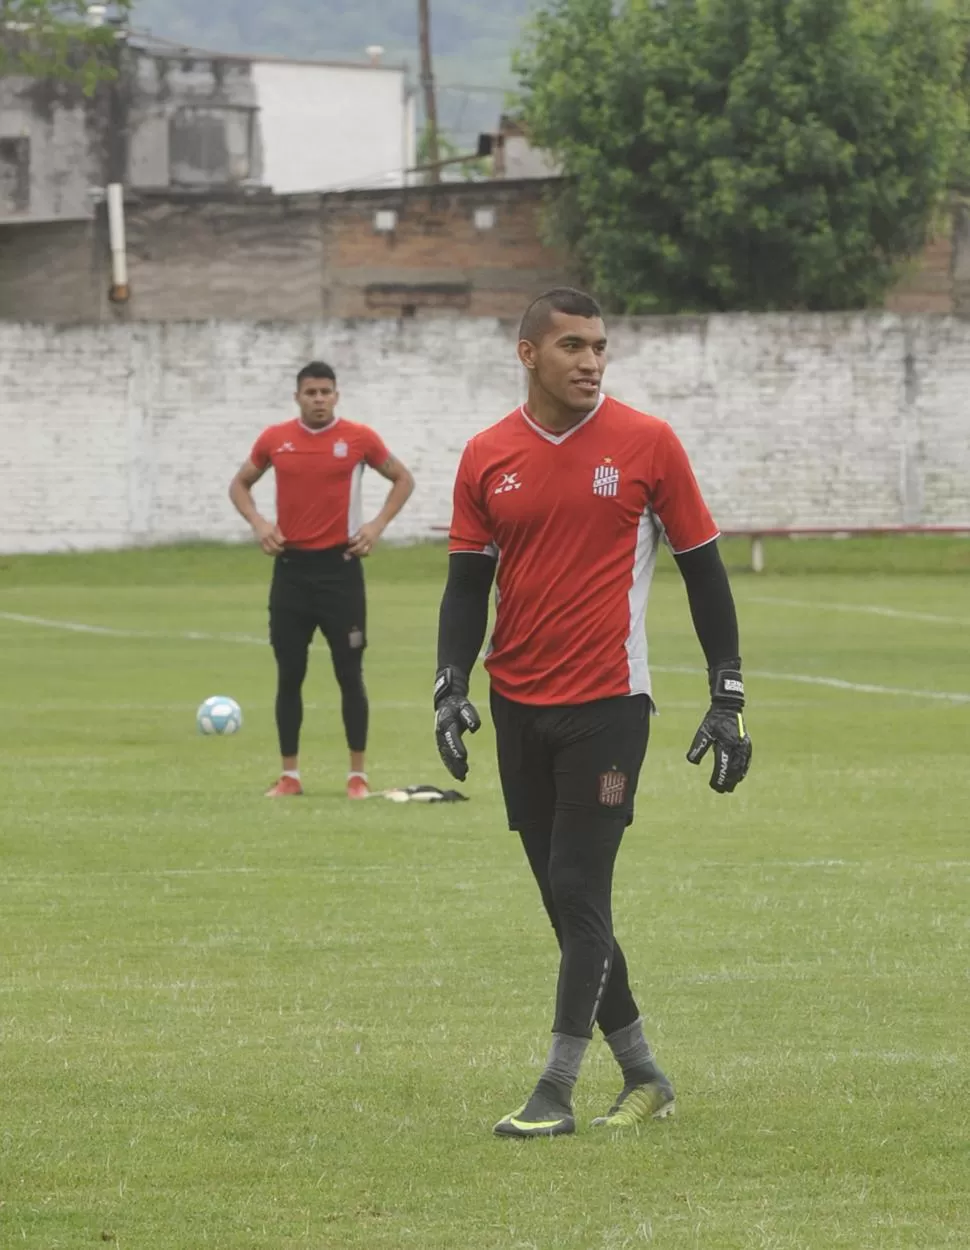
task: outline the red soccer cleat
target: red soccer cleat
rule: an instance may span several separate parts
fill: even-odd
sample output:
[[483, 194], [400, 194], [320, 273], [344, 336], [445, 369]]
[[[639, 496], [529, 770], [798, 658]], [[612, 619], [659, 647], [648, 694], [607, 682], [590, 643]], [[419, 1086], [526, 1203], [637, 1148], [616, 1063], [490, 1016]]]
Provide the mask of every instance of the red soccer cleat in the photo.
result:
[[284, 775], [280, 777], [277, 783], [265, 792], [265, 797], [285, 797], [302, 796], [304, 792], [301, 783], [298, 779]]
[[368, 798], [370, 794], [367, 778], [360, 774], [356, 773], [350, 775], [347, 782], [347, 798], [351, 800], [359, 800]]

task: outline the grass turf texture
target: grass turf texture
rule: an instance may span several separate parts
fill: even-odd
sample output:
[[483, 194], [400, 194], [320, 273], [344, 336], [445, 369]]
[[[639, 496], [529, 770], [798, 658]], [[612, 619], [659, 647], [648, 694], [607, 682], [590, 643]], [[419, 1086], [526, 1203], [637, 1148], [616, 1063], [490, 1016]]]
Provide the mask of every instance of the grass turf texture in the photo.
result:
[[[701, 673], [656, 672], [656, 720], [638, 810], [617, 869], [616, 922], [661, 1061], [678, 1086], [679, 1117], [626, 1141], [588, 1130], [619, 1088], [606, 1047], [594, 1042], [575, 1100], [582, 1131], [573, 1139], [520, 1143], [492, 1139], [490, 1125], [528, 1094], [547, 1046], [556, 961], [553, 940], [515, 837], [504, 829], [489, 727], [473, 740], [469, 804], [434, 808], [342, 799], [345, 759], [327, 653], [318, 645], [311, 663], [304, 745], [305, 800], [268, 803], [259, 794], [275, 774], [272, 657], [256, 643], [185, 637], [188, 632], [263, 637], [268, 562], [252, 549], [190, 548], [108, 555], [0, 559], [0, 612], [140, 632], [134, 637], [65, 632], [1, 617], [0, 1026], [4, 1074], [0, 1142], [0, 1245], [46, 1250], [101, 1244], [152, 1250], [614, 1248], [655, 1244], [665, 1249], [966, 1247], [968, 1240], [968, 847], [970, 703], [794, 683], [753, 673], [796, 674], [926, 691], [970, 692], [970, 542], [769, 543], [766, 575], [743, 574], [746, 546], [729, 548], [741, 618], [755, 752], [753, 774], [733, 798], [718, 798], [682, 757], [707, 702]], [[435, 547], [381, 552], [369, 563], [373, 783], [448, 782], [433, 750], [429, 705], [435, 621], [446, 557]], [[651, 661], [661, 668], [700, 667], [681, 583], [665, 560], [650, 606]], [[236, 696], [247, 720], [237, 739], [198, 738], [194, 709], [210, 693]]]

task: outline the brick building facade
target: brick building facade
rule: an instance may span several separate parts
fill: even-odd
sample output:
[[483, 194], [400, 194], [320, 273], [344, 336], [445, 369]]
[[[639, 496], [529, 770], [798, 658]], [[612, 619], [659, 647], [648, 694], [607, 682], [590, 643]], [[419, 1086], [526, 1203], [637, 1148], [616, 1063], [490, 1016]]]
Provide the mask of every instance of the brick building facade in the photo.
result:
[[917, 261], [910, 266], [909, 271], [889, 294], [885, 304], [889, 311], [904, 313], [955, 313], [962, 316], [970, 316], [970, 200], [963, 196], [953, 195], [942, 229], [929, 243]]
[[114, 307], [106, 300], [109, 280], [105, 221], [0, 227], [0, 318], [65, 322], [234, 318], [303, 321], [328, 316], [355, 317], [411, 316], [447, 310], [478, 316], [513, 316], [531, 294], [570, 277], [568, 262], [541, 242], [539, 217], [547, 182], [533, 179], [278, 197], [265, 192], [165, 192], [130, 195], [126, 204], [130, 302]]
[[[360, 192], [324, 197], [321, 211], [326, 314], [347, 317], [414, 315], [428, 309], [450, 309], [476, 316], [514, 316], [529, 296], [570, 278], [568, 260], [541, 242], [540, 215], [547, 181], [534, 180], [444, 184], [398, 192]], [[373, 228], [379, 214], [383, 230]]]
[[[125, 305], [110, 305], [106, 227], [102, 216], [91, 221], [0, 225], [0, 318], [20, 321], [97, 322], [225, 319], [310, 321], [326, 317], [408, 317], [450, 312], [461, 315], [515, 317], [530, 296], [552, 285], [577, 280], [567, 258], [542, 243], [541, 216], [545, 196], [556, 180], [522, 179], [326, 194], [275, 196], [266, 191], [148, 192], [130, 195], [126, 206], [131, 300]], [[886, 300], [889, 311], [970, 315], [970, 203], [955, 198], [947, 226]]]

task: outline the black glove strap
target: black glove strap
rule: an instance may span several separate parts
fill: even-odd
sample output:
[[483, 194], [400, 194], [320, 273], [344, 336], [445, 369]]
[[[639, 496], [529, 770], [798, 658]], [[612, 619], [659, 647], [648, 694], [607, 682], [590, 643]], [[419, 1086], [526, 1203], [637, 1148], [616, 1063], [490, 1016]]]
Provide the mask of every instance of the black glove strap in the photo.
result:
[[468, 676], [459, 669], [452, 666], [445, 666], [439, 670], [436, 675], [434, 687], [433, 701], [435, 710], [445, 698], [452, 696], [463, 698], [467, 696], [469, 687]]
[[739, 658], [711, 670], [709, 674], [711, 698], [714, 703], [739, 709], [743, 708], [745, 700], [744, 685]]

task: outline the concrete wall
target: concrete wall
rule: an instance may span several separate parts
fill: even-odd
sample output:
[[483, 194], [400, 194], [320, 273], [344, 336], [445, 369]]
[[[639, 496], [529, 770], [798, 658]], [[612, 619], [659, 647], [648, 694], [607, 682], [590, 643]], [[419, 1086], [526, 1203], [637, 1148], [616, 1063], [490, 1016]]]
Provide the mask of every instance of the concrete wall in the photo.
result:
[[21, 75], [0, 76], [0, 140], [20, 140], [20, 172], [25, 180], [25, 194], [13, 196], [8, 192], [0, 200], [0, 220], [46, 221], [90, 218], [95, 209], [90, 188], [104, 184], [106, 163], [105, 138], [107, 107], [103, 93], [92, 99], [86, 98], [79, 88], [51, 80], [33, 80]]
[[95, 220], [0, 226], [0, 318], [58, 322], [75, 319], [83, 308], [88, 319], [95, 322], [107, 314], [108, 304], [103, 254], [106, 244]]
[[[414, 111], [403, 68], [221, 56], [184, 49], [142, 48], [134, 41], [124, 48], [117, 86], [102, 84], [90, 99], [75, 85], [14, 75], [0, 76], [0, 222], [42, 222], [92, 218], [95, 212], [94, 192], [109, 180], [109, 143], [120, 142], [118, 158], [129, 188], [269, 186], [284, 194], [361, 186], [399, 186], [414, 158]], [[119, 121], [109, 125], [113, 96]]]
[[[540, 178], [336, 193], [276, 196], [259, 189], [174, 190], [132, 193], [126, 202], [131, 299], [124, 307], [106, 303], [111, 266], [103, 208], [97, 221], [4, 224], [0, 213], [0, 319], [121, 322], [227, 318], [300, 322], [325, 317], [426, 317], [456, 310], [471, 316], [516, 317], [531, 296], [552, 286], [579, 282], [568, 257], [542, 242], [541, 216], [552, 182]], [[970, 315], [970, 202], [954, 198], [947, 232], [933, 242], [887, 299], [888, 312]], [[395, 213], [395, 229], [385, 233], [374, 228], [377, 213]], [[490, 229], [476, 223], [476, 211], [489, 210]], [[375, 82], [395, 81], [371, 69]]]
[[[76, 327], [0, 324], [0, 550], [17, 551], [106, 547], [186, 538], [241, 539], [248, 533], [225, 499], [227, 482], [262, 426], [291, 415], [292, 374], [311, 356], [329, 358], [341, 373], [342, 413], [373, 425], [418, 475], [417, 497], [393, 529], [396, 538], [424, 537], [449, 519], [453, 472], [465, 439], [515, 406], [523, 396], [512, 323], [472, 318], [452, 320]], [[970, 523], [970, 323], [952, 319], [852, 315], [640, 320], [613, 325], [610, 392], [669, 419], [685, 442], [720, 526], [927, 523]], [[365, 500], [376, 509], [386, 484], [368, 473]], [[268, 510], [272, 492], [268, 482], [258, 488]]]
[[[132, 46], [125, 50], [117, 93], [126, 153], [122, 153], [129, 187], [156, 187], [174, 184], [212, 186], [260, 183], [262, 176], [261, 142], [258, 123], [258, 103], [249, 63], [235, 58], [154, 56]], [[110, 104], [111, 87], [103, 84], [90, 99], [75, 85], [11, 74], [0, 79], [0, 138], [24, 140], [27, 163], [27, 197], [14, 203], [9, 194], [0, 201], [0, 220], [30, 222], [91, 218], [95, 214], [96, 192], [109, 180]]]
[[[361, 191], [322, 197], [322, 249], [325, 262], [323, 315], [354, 317], [434, 315], [438, 310], [453, 309], [474, 316], [517, 317], [532, 296], [571, 279], [568, 261], [541, 241], [539, 218], [547, 183], [539, 179], [520, 182], [465, 183], [413, 188], [398, 193]], [[394, 230], [383, 234], [374, 228], [375, 215], [382, 211], [397, 214]], [[476, 211], [488, 211], [490, 226], [476, 225]]]
[[127, 183], [130, 187], [258, 185], [262, 180], [262, 145], [258, 121], [258, 97], [249, 61], [203, 55], [155, 55], [133, 48], [129, 50], [127, 72], [130, 82], [125, 94], [128, 108], [129, 154]]
[[128, 306], [106, 310], [107, 319], [182, 321], [199, 318], [250, 318], [254, 320], [309, 320], [320, 316], [323, 263], [318, 204], [313, 200], [268, 198], [251, 201], [180, 201], [148, 200], [128, 214], [129, 274], [132, 296]]
[[[273, 196], [265, 192], [170, 192], [130, 196], [126, 206], [131, 300], [125, 306], [111, 306], [103, 299], [111, 278], [105, 223], [95, 230], [87, 222], [41, 226], [0, 226], [0, 319], [73, 321], [163, 321], [222, 318], [300, 322], [328, 316], [352, 317], [421, 316], [452, 309], [479, 316], [517, 316], [531, 296], [570, 277], [567, 264], [539, 240], [538, 216], [546, 183], [536, 180], [300, 196]], [[375, 213], [393, 210], [398, 222], [390, 234], [375, 230]], [[492, 209], [494, 225], [488, 230], [475, 227], [475, 210]], [[57, 313], [52, 313], [51, 281], [58, 291]], [[87, 266], [76, 264], [87, 248]]]

